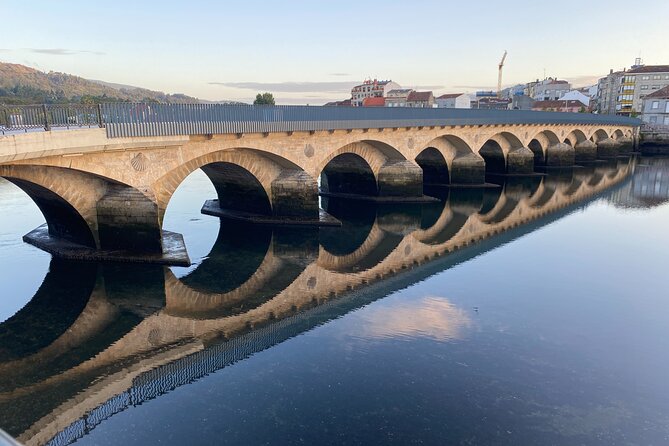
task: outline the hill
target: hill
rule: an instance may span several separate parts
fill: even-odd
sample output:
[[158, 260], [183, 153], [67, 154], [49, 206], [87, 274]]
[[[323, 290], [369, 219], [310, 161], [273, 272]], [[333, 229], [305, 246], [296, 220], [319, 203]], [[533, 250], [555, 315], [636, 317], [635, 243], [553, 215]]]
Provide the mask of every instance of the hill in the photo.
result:
[[50, 72], [46, 73], [23, 65], [0, 62], [0, 104], [72, 103], [127, 102], [193, 103], [210, 101], [201, 101], [196, 98], [181, 94], [169, 94], [137, 87], [90, 80], [68, 74], [56, 72]]

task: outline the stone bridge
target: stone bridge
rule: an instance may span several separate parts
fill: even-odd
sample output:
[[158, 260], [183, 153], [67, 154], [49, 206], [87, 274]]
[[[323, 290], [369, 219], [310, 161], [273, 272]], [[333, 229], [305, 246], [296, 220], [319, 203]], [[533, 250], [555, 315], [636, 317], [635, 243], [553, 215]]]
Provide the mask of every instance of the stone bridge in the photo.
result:
[[[35, 413], [34, 420], [5, 420], [17, 437], [28, 445], [68, 444], [114, 413], [192, 381], [392, 292], [548, 224], [627, 180], [635, 169], [634, 160], [627, 158], [551, 175], [511, 179], [503, 188], [450, 191], [448, 200], [407, 207], [368, 206], [367, 214], [357, 217], [356, 232], [346, 227], [306, 231], [288, 227], [254, 228], [241, 245], [237, 231], [249, 229], [223, 219], [218, 239], [207, 260], [186, 276], [178, 279], [171, 270], [157, 265], [74, 264], [55, 258], [42, 288], [25, 308], [1, 325], [0, 410], [9, 414]], [[232, 266], [228, 255], [231, 239], [247, 258], [257, 259], [244, 266]], [[24, 331], [34, 345], [32, 324], [53, 328], [40, 333], [39, 346], [26, 352], [21, 341]], [[328, 202], [324, 208], [349, 226], [349, 207]], [[351, 238], [350, 246], [334, 246], [328, 239], [344, 229]], [[39, 321], [50, 321], [57, 306], [63, 307], [63, 327]], [[223, 271], [229, 267], [234, 269], [228, 278], [212, 278], [208, 271]], [[56, 283], [64, 296], [47, 296], [47, 288]], [[32, 410], [4, 410], [24, 406]]]
[[[47, 223], [24, 237], [26, 241], [62, 258], [133, 261], [183, 265], [190, 264], [181, 236], [162, 229], [162, 222], [171, 197], [186, 177], [201, 168], [213, 183], [218, 195], [205, 203], [203, 213], [257, 223], [291, 225], [335, 225], [339, 222], [319, 208], [319, 195], [375, 202], [418, 202], [435, 200], [424, 193], [426, 186], [466, 187], [485, 186], [486, 175], [531, 175], [546, 169], [586, 163], [632, 151], [638, 134], [639, 120], [614, 116], [537, 112], [435, 109], [423, 110], [334, 110], [330, 107], [218, 107], [201, 105], [196, 117], [182, 113], [184, 108], [142, 104], [110, 105], [100, 115], [102, 128], [37, 132], [0, 136], [0, 175], [20, 187], [33, 199], [44, 215]], [[244, 115], [239, 122], [222, 114]]]

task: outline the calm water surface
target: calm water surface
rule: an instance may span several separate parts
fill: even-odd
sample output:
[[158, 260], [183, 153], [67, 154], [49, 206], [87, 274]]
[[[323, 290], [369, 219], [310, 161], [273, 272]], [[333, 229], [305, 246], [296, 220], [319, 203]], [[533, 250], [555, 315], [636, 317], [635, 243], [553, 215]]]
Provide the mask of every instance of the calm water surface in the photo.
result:
[[189, 268], [62, 262], [20, 241], [22, 235], [44, 222], [38, 210], [20, 190], [0, 179], [0, 427], [28, 444], [136, 445], [159, 444], [348, 444], [669, 445], [669, 285], [669, 158], [624, 159], [536, 178], [509, 179], [499, 188], [433, 192], [446, 200], [439, 204], [392, 207], [323, 200], [323, 207], [343, 222], [342, 228], [289, 230], [241, 226], [199, 214], [201, 204], [216, 194], [205, 176], [196, 171], [178, 190], [169, 207], [164, 228], [183, 233], [194, 265]]

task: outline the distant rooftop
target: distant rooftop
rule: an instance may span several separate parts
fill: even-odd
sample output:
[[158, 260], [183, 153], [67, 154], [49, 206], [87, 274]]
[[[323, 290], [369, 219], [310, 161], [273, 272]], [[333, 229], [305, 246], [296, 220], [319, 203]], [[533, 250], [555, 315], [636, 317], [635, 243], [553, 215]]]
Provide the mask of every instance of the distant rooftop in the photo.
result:
[[429, 101], [430, 99], [433, 95], [431, 91], [417, 92], [419, 91], [412, 91], [409, 95], [407, 99], [407, 101], [411, 102], [422, 101]]
[[669, 72], [669, 65], [645, 65], [635, 68], [633, 68], [627, 71], [627, 74], [650, 73]]
[[657, 99], [669, 99], [669, 86], [665, 86], [665, 87], [650, 94], [645, 97], [644, 99], [650, 99], [648, 98]]
[[444, 94], [438, 97], [437, 99], [447, 99], [456, 98], [461, 96], [465, 93], [453, 93], [449, 94]]
[[570, 107], [588, 107], [584, 103], [579, 100], [547, 100], [543, 101], [535, 101], [532, 107], [535, 108], [560, 108], [565, 106]]

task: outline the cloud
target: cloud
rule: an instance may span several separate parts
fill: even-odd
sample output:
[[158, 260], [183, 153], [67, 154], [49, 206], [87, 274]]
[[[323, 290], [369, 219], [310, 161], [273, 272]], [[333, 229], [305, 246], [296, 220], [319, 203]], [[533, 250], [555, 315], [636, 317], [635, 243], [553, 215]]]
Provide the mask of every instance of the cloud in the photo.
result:
[[569, 82], [575, 87], [580, 87], [592, 85], [596, 84], [601, 76], [602, 75], [581, 75], [583, 76], [570, 77], [564, 78]]
[[416, 90], [437, 90], [445, 88], [444, 86], [440, 85], [417, 85], [415, 86], [410, 86], [407, 88], [412, 88]]
[[330, 76], [351, 76], [351, 74], [347, 73], [331, 73]]
[[8, 52], [12, 50], [1, 48], [0, 47], [0, 52]]
[[265, 91], [287, 93], [312, 93], [316, 92], [321, 93], [350, 93], [351, 88], [357, 84], [354, 80], [347, 82], [279, 82], [275, 83], [253, 82], [209, 82], [209, 85], [216, 85], [239, 89], [244, 89], [258, 91]]
[[484, 90], [496, 90], [496, 85], [495, 87], [488, 85], [482, 86], [484, 85], [455, 85], [457, 86], [453, 86], [453, 88], [460, 89], [465, 89]]
[[105, 55], [105, 52], [96, 51], [82, 50], [78, 50], [59, 48], [26, 48], [24, 49], [34, 53], [63, 56], [66, 55], [84, 54]]

